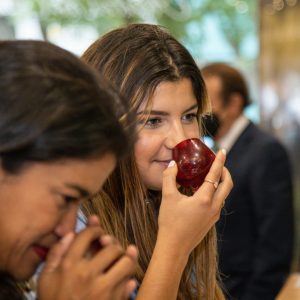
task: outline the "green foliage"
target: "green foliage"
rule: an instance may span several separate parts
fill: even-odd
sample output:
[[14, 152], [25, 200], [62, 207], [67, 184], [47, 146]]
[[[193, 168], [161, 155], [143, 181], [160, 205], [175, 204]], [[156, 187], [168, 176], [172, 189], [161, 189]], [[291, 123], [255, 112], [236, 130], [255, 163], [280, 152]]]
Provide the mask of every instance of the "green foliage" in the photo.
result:
[[206, 1], [206, 4], [204, 8], [209, 14], [215, 15], [221, 29], [238, 56], [240, 55], [240, 47], [245, 37], [249, 34], [256, 34], [256, 8], [257, 4], [256, 1], [250, 0], [245, 1], [229, 0], [225, 1], [219, 0], [215, 0], [213, 1]]
[[[100, 35], [113, 28], [134, 22], [139, 22], [158, 23], [168, 28], [172, 34], [185, 43], [195, 48], [202, 40], [204, 29], [204, 23], [205, 17], [210, 16], [214, 17], [224, 35], [236, 53], [237, 57], [241, 56], [241, 45], [246, 37], [250, 34], [256, 34], [255, 16], [256, 10], [256, 1], [250, 0], [238, 1], [240, 0], [18, 0], [28, 5], [31, 10], [35, 12], [39, 19], [45, 38], [47, 38], [47, 27], [54, 22], [62, 25], [81, 24], [94, 26]], [[197, 26], [199, 32], [196, 37], [189, 33], [189, 25], [192, 23]]]

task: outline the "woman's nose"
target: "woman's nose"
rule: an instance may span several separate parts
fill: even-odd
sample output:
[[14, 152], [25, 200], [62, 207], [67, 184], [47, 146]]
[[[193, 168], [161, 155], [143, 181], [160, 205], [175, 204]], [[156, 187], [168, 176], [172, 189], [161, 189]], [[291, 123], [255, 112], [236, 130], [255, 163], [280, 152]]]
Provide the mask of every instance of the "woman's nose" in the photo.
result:
[[168, 135], [167, 133], [166, 144], [167, 148], [172, 149], [179, 143], [184, 140], [187, 139], [187, 136], [182, 125], [183, 124], [173, 124], [173, 125], [169, 130]]
[[74, 204], [69, 208], [61, 218], [60, 222], [59, 223], [56, 227], [55, 232], [57, 236], [62, 237], [66, 235], [68, 233], [75, 230], [75, 227], [77, 218], [77, 214], [79, 207], [79, 206]]

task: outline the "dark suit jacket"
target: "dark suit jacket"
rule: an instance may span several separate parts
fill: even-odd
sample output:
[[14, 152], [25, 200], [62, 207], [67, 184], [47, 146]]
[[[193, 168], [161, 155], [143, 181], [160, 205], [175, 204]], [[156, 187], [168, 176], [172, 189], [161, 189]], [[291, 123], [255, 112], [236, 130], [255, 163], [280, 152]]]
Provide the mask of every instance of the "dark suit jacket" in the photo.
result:
[[217, 225], [219, 243], [220, 269], [224, 283], [229, 295], [228, 299], [249, 300], [274, 300], [289, 272], [292, 257], [293, 239], [292, 181], [288, 157], [285, 150], [278, 141], [258, 128], [255, 124], [250, 123], [238, 139], [228, 154], [226, 164], [233, 178], [234, 187], [225, 204], [220, 220]]

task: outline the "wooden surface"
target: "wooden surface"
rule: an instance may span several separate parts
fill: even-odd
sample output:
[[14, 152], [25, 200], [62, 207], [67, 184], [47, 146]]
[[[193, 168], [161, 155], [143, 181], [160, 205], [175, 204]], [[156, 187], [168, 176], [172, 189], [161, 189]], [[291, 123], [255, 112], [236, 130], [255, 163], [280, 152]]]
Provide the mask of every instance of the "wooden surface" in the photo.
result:
[[276, 300], [300, 300], [300, 273], [292, 273], [288, 278], [281, 291], [277, 297]]

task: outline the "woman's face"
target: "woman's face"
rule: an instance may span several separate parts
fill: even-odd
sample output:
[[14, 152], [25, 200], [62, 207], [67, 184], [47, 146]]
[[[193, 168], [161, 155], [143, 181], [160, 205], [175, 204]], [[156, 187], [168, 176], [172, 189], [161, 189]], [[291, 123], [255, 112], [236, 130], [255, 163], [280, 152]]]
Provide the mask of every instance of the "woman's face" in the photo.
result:
[[141, 121], [139, 127], [139, 138], [135, 146], [135, 157], [139, 172], [143, 182], [148, 189], [161, 190], [162, 186], [162, 173], [167, 167], [172, 157], [172, 148], [181, 141], [188, 138], [200, 138], [200, 132], [197, 115], [198, 107], [197, 101], [192, 88], [192, 82], [188, 79], [184, 78], [176, 82], [163, 82], [157, 87], [151, 100], [152, 106], [149, 112], [144, 102], [138, 110]]
[[0, 270], [11, 274], [17, 279], [23, 280], [29, 278], [35, 271], [40, 262], [44, 259], [49, 249], [66, 234], [74, 229], [78, 207], [82, 200], [86, 199], [97, 192], [115, 166], [115, 157], [111, 154], [105, 154], [100, 159], [78, 160], [66, 160], [50, 163], [33, 163], [16, 175], [9, 174], [0, 167]]

